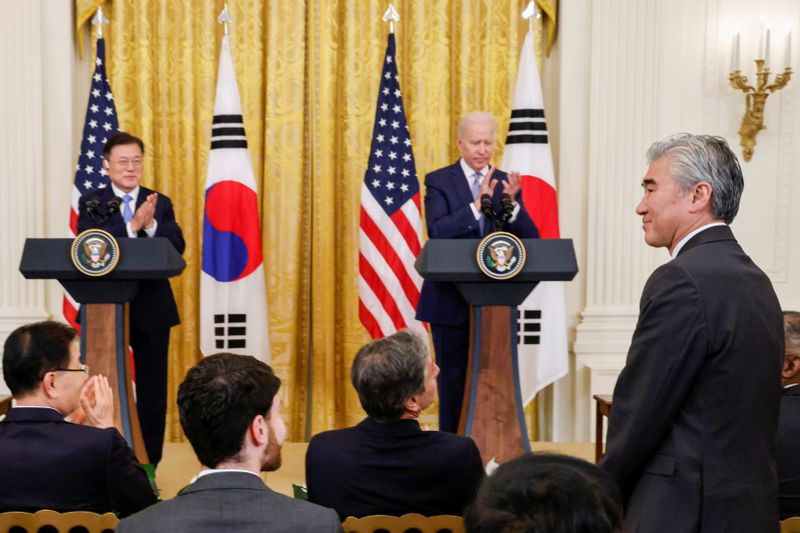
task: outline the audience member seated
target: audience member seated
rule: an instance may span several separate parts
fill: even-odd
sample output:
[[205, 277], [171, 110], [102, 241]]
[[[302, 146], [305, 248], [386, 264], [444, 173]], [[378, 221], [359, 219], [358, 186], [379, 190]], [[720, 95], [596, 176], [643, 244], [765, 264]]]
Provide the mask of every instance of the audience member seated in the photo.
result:
[[[77, 332], [69, 326], [54, 322], [41, 322], [19, 327], [6, 339], [3, 355], [3, 375], [16, 403], [0, 425], [0, 512], [11, 511], [34, 512], [38, 510], [107, 512], [112, 511], [125, 515], [155, 504], [156, 498], [147, 477], [124, 439], [113, 426], [113, 395], [106, 378], [98, 375], [88, 377], [88, 368], [80, 363], [80, 350]], [[80, 404], [87, 426], [65, 421], [65, 416], [77, 411]]]
[[205, 467], [190, 485], [180, 491], [174, 499], [163, 502], [119, 522], [117, 532], [169, 532], [180, 531], [203, 532], [311, 532], [342, 531], [336, 512], [307, 502], [293, 499], [273, 491], [266, 486], [258, 472], [278, 470], [281, 463], [281, 449], [286, 430], [280, 411], [279, 380], [268, 365], [252, 357], [224, 353], [206, 357], [188, 372], [178, 391], [178, 405], [181, 425], [201, 464]]
[[408, 331], [402, 331], [388, 337], [374, 341], [362, 347], [355, 357], [351, 371], [351, 379], [367, 417], [355, 427], [319, 433], [310, 440], [306, 458], [306, 476], [309, 500], [336, 510], [342, 519], [348, 516], [361, 517], [374, 514], [399, 515], [414, 513], [425, 515], [449, 514], [460, 515], [473, 497], [484, 475], [480, 452], [471, 438], [438, 431], [423, 431], [415, 418], [436, 400], [438, 367], [431, 359], [426, 343], [418, 336]]
[[465, 513], [464, 521], [467, 533], [494, 533], [515, 532], [538, 533], [613, 533], [622, 531], [623, 508], [621, 494], [609, 474], [595, 465], [577, 458], [554, 454], [528, 453], [500, 466], [483, 483], [474, 502]]
[[783, 388], [779, 413], [775, 453], [779, 482], [779, 509], [781, 519], [800, 515], [800, 455], [798, 451], [800, 444], [800, 385], [800, 325], [800, 313], [793, 311], [785, 311], [784, 315], [785, 353], [781, 379]]

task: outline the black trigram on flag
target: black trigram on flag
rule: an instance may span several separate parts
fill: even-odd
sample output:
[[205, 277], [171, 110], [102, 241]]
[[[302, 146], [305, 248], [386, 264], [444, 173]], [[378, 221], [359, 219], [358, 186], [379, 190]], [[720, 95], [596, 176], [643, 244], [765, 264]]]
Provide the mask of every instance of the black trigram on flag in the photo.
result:
[[518, 310], [518, 317], [517, 321], [518, 329], [518, 344], [523, 345], [540, 345], [541, 317], [541, 310], [535, 309], [525, 309], [523, 310]]
[[246, 332], [247, 314], [214, 314], [214, 331], [215, 345], [217, 349], [246, 349]]
[[545, 118], [543, 109], [512, 109], [508, 135], [506, 140], [506, 144], [548, 144], [548, 138]]
[[247, 148], [247, 143], [242, 115], [224, 115], [220, 114], [213, 117], [211, 140], [211, 149], [228, 148]]

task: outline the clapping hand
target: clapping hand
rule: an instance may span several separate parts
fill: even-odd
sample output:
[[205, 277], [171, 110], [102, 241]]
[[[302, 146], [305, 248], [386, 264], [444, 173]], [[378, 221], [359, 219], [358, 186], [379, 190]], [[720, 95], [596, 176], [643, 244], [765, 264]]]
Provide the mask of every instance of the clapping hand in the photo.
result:
[[113, 412], [113, 393], [106, 377], [101, 375], [94, 375], [89, 378], [84, 385], [81, 391], [80, 400], [80, 404], [85, 416], [85, 424], [99, 428], [105, 428], [114, 427]]

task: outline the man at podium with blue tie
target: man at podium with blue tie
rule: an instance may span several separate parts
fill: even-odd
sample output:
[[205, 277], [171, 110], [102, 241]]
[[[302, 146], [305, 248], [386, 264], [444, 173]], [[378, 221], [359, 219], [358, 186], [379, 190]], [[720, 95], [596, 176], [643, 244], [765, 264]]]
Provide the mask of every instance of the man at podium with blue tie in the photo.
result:
[[[143, 238], [166, 237], [180, 254], [184, 252], [185, 244], [181, 229], [176, 222], [171, 200], [167, 197], [140, 185], [143, 169], [144, 143], [139, 138], [124, 132], [118, 132], [109, 138], [103, 149], [103, 168], [110, 179], [110, 186], [90, 190], [79, 199], [78, 232], [94, 228], [105, 230], [117, 238]], [[157, 465], [161, 458], [165, 428], [167, 373], [167, 360], [170, 328], [180, 322], [176, 303], [168, 280], [149, 280], [141, 284], [139, 292], [130, 303], [130, 343], [134, 353], [136, 384], [137, 410], [147, 453], [152, 464]]]
[[[471, 112], [462, 117], [458, 125], [458, 149], [462, 156], [459, 161], [426, 175], [425, 213], [428, 237], [432, 239], [477, 239], [493, 231], [493, 222], [483, 214], [482, 205], [490, 202], [493, 211], [500, 212], [503, 198], [507, 194], [513, 208], [505, 229], [521, 238], [539, 238], [538, 230], [522, 204], [519, 172], [506, 173], [490, 165], [496, 142], [497, 122], [491, 114], [484, 112]], [[469, 344], [469, 306], [453, 283], [432, 281], [423, 282], [417, 309], [416, 319], [430, 323], [436, 359], [440, 372], [438, 379], [439, 397], [439, 430], [455, 433], [458, 427], [464, 393]]]

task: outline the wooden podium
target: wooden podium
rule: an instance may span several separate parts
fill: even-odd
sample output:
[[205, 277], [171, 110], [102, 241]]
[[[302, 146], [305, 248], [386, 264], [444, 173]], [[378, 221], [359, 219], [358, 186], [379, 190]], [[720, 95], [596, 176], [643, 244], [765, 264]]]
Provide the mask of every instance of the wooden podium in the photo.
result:
[[57, 279], [77, 302], [81, 303], [81, 361], [89, 366], [91, 374], [102, 374], [106, 376], [114, 393], [114, 423], [134, 451], [140, 463], [149, 464], [141, 434], [131, 378], [131, 366], [129, 354], [128, 303], [137, 293], [141, 283], [148, 280], [163, 279], [179, 275], [185, 267], [185, 261], [166, 238], [128, 239], [119, 239], [119, 262], [113, 271], [103, 277], [93, 277], [83, 274], [74, 267], [70, 258], [71, 239], [26, 239], [19, 270], [28, 279]]
[[493, 459], [500, 464], [530, 450], [522, 402], [517, 361], [517, 308], [540, 281], [567, 281], [573, 279], [578, 270], [571, 239], [523, 239], [527, 257], [523, 270], [513, 278], [501, 281], [491, 279], [480, 271], [476, 261], [476, 253], [480, 239], [429, 239], [417, 260], [416, 268], [427, 281], [454, 282], [471, 308], [470, 359], [458, 433], [473, 437], [481, 452], [484, 464]]

